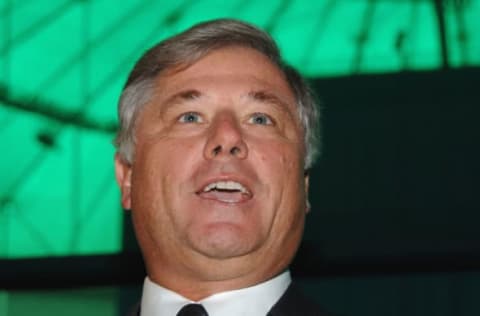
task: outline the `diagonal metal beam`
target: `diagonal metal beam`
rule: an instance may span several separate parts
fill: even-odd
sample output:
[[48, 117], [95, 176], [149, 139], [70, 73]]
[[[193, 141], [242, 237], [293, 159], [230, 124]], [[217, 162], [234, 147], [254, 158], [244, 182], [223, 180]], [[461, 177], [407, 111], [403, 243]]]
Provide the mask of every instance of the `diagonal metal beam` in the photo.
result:
[[290, 0], [282, 0], [280, 4], [275, 10], [273, 14], [270, 17], [264, 28], [267, 33], [272, 34], [275, 28], [278, 23], [280, 18], [284, 13], [288, 11], [288, 7], [290, 6], [291, 2]]
[[32, 101], [27, 97], [12, 97], [7, 93], [7, 89], [0, 84], [0, 104], [7, 107], [41, 116], [55, 121], [64, 125], [71, 125], [86, 129], [93, 130], [104, 133], [112, 134], [116, 131], [117, 125], [115, 122], [99, 122], [87, 118], [77, 111], [66, 111], [61, 109], [65, 108], [61, 105], [48, 102], [44, 102], [40, 100]]
[[361, 27], [360, 31], [356, 40], [356, 46], [355, 53], [352, 64], [352, 73], [357, 74], [361, 71], [361, 67], [363, 62], [365, 46], [369, 38], [375, 12], [376, 6], [375, 0], [369, 0], [366, 6], [365, 10], [363, 14]]
[[74, 4], [78, 2], [75, 0], [68, 0], [49, 13], [42, 17], [38, 20], [31, 24], [29, 27], [19, 34], [11, 39], [8, 44], [3, 46], [0, 51], [0, 57], [2, 57], [14, 46], [23, 42], [47, 26], [56, 21], [55, 17], [61, 16], [67, 12], [69, 7]]
[[124, 65], [131, 65], [139, 56], [139, 48], [145, 48], [152, 44], [153, 41], [157, 38], [159, 30], [163, 30], [165, 27], [164, 21], [160, 20], [143, 39], [141, 43], [119, 62], [117, 67], [110, 72], [86, 97], [86, 103], [81, 112], [85, 112], [91, 104], [90, 100], [97, 98], [103, 93], [107, 92], [107, 87], [116, 79], [120, 76], [124, 74], [125, 69]]
[[150, 1], [140, 1], [139, 4], [127, 11], [112, 23], [99, 34], [91, 40], [77, 52], [61, 64], [44, 80], [40, 83], [37, 89], [39, 91], [45, 91], [49, 88], [51, 88], [54, 82], [61, 78], [74, 69], [73, 65], [79, 63], [91, 53], [91, 49], [96, 47], [107, 41], [110, 37], [120, 30], [122, 25], [124, 28], [128, 22], [132, 21], [132, 17], [138, 15], [149, 7], [154, 2]]
[[[51, 102], [44, 102], [37, 96], [33, 98], [25, 96], [13, 98], [8, 93], [8, 89], [4, 84], [0, 83], [0, 101], [4, 106], [39, 115], [56, 121], [62, 124], [74, 125], [83, 128], [111, 134], [115, 132], [118, 126], [116, 122], [99, 122], [84, 117], [83, 114], [87, 110], [89, 102], [93, 97], [97, 96], [116, 78], [124, 72], [124, 65], [135, 59], [138, 54], [138, 47], [119, 63], [119, 67], [115, 69], [90, 93], [85, 97], [86, 105], [79, 111], [64, 111], [61, 104], [55, 104]], [[145, 38], [140, 46], [147, 46], [157, 36], [158, 30], [163, 28], [165, 21], [161, 20]], [[91, 45], [101, 41], [110, 35], [116, 27], [117, 23], [113, 23], [110, 28], [94, 39], [89, 44]], [[70, 62], [77, 62], [83, 58], [88, 52], [82, 50], [79, 54], [75, 55], [75, 60], [70, 60]], [[142, 5], [135, 8], [135, 14], [138, 14], [141, 10], [145, 9], [145, 2]], [[128, 14], [132, 14], [131, 10]], [[190, 2], [188, 0], [184, 3]], [[118, 22], [120, 24], [121, 18]]]
[[164, 19], [164, 23], [166, 27], [170, 27], [176, 24], [185, 14], [190, 7], [192, 7], [196, 0], [184, 0], [178, 7], [170, 12]]
[[411, 57], [407, 49], [407, 45], [408, 41], [411, 41], [411, 37], [413, 37], [413, 33], [418, 29], [419, 21], [419, 9], [420, 7], [418, 2], [411, 2], [409, 5], [409, 12], [408, 21], [403, 29], [399, 30], [396, 35], [395, 44], [395, 49], [399, 59], [401, 67], [400, 70], [404, 71], [410, 68], [410, 59]]
[[300, 60], [302, 65], [310, 65], [317, 48], [323, 32], [325, 30], [326, 26], [330, 19], [334, 10], [335, 5], [339, 3], [335, 0], [329, 0], [324, 6], [322, 11], [318, 15], [317, 21], [314, 27], [314, 31], [312, 35], [308, 41], [304, 50], [304, 54]]
[[[29, 210], [21, 209], [14, 200], [9, 203], [13, 206], [13, 211], [9, 214], [14, 217], [19, 223], [21, 223], [26, 233], [30, 236], [30, 240], [34, 242], [36, 246], [40, 248], [46, 254], [52, 255], [55, 254], [55, 250], [51, 243], [45, 235], [43, 231], [36, 226], [35, 221], [29, 219], [26, 213], [28, 213]], [[38, 168], [41, 164], [34, 161], [34, 169]], [[24, 179], [22, 181], [29, 178], [29, 175], [24, 175]], [[7, 247], [7, 253], [10, 251]]]
[[464, 66], [468, 64], [469, 40], [469, 36], [466, 25], [467, 25], [465, 15], [467, 8], [467, 4], [463, 1], [454, 2], [454, 9], [455, 19], [458, 26], [457, 35], [458, 44], [460, 49], [461, 65]]
[[36, 0], [29, 0], [15, 1], [15, 3], [13, 6], [13, 1], [11, 0], [6, 0], [6, 4], [0, 9], [0, 16], [5, 16], [10, 11], [10, 7], [12, 7], [14, 6], [16, 10], [18, 10]]
[[449, 60], [447, 42], [446, 26], [444, 8], [445, 4], [443, 0], [432, 0], [434, 4], [435, 10], [435, 14], [437, 19], [438, 27], [438, 34], [441, 46], [441, 50], [442, 68], [445, 69], [449, 69]]

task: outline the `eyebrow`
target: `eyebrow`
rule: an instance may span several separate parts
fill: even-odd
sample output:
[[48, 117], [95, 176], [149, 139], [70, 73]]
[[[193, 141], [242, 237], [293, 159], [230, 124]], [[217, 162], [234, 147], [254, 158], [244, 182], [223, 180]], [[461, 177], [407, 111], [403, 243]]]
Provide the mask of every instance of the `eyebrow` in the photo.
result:
[[[289, 104], [283, 100], [275, 94], [264, 90], [255, 90], [247, 93], [246, 97], [254, 101], [266, 104], [270, 104], [274, 106], [281, 111], [286, 113], [291, 116], [293, 114], [289, 110]], [[166, 106], [162, 107], [161, 111], [162, 113], [167, 111], [173, 106], [180, 103], [187, 101], [192, 101], [201, 97], [205, 95], [195, 89], [188, 89], [190, 90], [181, 91], [172, 95], [173, 96], [168, 97], [164, 103]]]
[[193, 100], [203, 95], [202, 94], [202, 93], [197, 90], [193, 89], [189, 89], [189, 90], [182, 91], [175, 94], [169, 97], [165, 102], [166, 104], [175, 103], [183, 101]]
[[283, 111], [289, 113], [287, 114], [292, 115], [289, 110], [290, 107], [288, 103], [276, 95], [272, 93], [262, 90], [258, 91], [252, 91], [247, 94], [247, 97], [255, 101], [268, 104], [271, 104]]
[[174, 94], [166, 99], [163, 103], [165, 106], [160, 107], [160, 113], [162, 113], [166, 112], [175, 105], [186, 101], [192, 101], [199, 98], [203, 95], [200, 91], [193, 89], [188, 89], [190, 90], [181, 91], [177, 93]]

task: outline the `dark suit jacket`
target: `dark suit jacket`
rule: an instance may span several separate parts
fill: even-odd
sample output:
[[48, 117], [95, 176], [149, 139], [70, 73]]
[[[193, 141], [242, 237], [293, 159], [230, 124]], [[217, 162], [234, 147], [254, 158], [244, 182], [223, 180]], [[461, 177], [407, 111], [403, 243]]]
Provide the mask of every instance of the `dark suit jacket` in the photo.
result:
[[[318, 305], [312, 300], [305, 296], [299, 288], [292, 282], [285, 292], [279, 300], [272, 308], [266, 316], [333, 316], [323, 311], [319, 305]], [[140, 308], [136, 307], [134, 311], [127, 316], [136, 316], [140, 315]]]
[[298, 288], [293, 281], [279, 300], [272, 308], [266, 316], [329, 316], [318, 304], [309, 298], [304, 295], [302, 291]]

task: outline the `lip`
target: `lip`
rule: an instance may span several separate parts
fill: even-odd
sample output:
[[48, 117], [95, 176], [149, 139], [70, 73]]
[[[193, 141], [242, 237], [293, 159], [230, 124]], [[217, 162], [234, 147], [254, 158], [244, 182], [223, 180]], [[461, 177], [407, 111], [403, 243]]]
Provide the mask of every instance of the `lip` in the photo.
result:
[[[229, 204], [241, 203], [252, 199], [254, 195], [252, 188], [248, 180], [241, 177], [237, 175], [222, 175], [218, 176], [210, 177], [202, 182], [198, 189], [194, 192], [197, 196], [203, 199], [211, 200]], [[215, 182], [219, 182], [221, 181], [231, 181], [236, 182], [242, 185], [247, 191], [247, 193], [244, 193], [236, 191], [231, 193], [224, 192], [215, 194], [213, 191], [207, 192], [203, 192], [204, 188], [210, 184]], [[231, 199], [226, 197], [231, 194]], [[223, 195], [226, 198], [222, 198]]]

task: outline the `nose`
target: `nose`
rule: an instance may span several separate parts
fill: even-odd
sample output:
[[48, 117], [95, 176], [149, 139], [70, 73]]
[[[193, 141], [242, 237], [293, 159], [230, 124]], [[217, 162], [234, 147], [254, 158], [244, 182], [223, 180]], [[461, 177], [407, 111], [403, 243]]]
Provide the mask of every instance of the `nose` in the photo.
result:
[[245, 159], [248, 154], [248, 147], [244, 140], [241, 128], [232, 114], [223, 113], [215, 117], [209, 129], [207, 141], [204, 150], [204, 155], [206, 159], [228, 159], [232, 158]]

